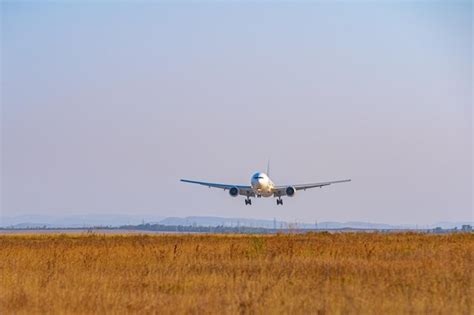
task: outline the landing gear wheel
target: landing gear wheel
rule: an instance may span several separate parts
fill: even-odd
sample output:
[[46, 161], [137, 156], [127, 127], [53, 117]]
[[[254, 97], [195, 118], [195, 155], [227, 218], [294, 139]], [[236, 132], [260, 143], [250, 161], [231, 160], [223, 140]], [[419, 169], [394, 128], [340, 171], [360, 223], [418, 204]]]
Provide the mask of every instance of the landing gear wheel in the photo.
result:
[[245, 199], [245, 205], [251, 205], [252, 203], [251, 199], [250, 198], [246, 198], [248, 199]]
[[276, 201], [277, 205], [283, 205], [283, 200], [280, 198], [279, 197]]

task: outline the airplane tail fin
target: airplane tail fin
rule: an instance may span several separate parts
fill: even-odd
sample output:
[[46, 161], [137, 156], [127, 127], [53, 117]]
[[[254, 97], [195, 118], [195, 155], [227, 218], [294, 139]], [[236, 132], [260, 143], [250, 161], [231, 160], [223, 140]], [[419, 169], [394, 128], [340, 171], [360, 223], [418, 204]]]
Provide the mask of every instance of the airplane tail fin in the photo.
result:
[[266, 171], [267, 176], [270, 176], [270, 160], [269, 158], [267, 165], [267, 173]]

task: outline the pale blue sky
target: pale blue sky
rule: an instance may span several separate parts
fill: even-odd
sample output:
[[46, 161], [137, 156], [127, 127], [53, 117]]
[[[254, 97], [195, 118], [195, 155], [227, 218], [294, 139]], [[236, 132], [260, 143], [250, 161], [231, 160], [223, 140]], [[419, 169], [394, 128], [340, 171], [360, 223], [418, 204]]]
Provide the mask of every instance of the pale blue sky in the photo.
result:
[[[2, 152], [2, 214], [8, 216], [26, 214], [80, 214], [135, 213], [167, 216], [212, 215], [228, 217], [273, 218], [313, 222], [326, 220], [398, 223], [429, 223], [444, 220], [472, 220], [472, 2], [405, 2], [307, 3], [252, 2], [102, 3], [76, 1], [45, 4], [2, 2], [1, 58]], [[265, 169], [268, 156], [272, 158], [272, 178], [277, 184], [296, 183], [352, 178], [353, 182], [300, 193], [277, 208], [273, 199], [256, 199], [253, 207], [245, 207], [243, 198], [230, 198], [226, 192], [179, 183], [180, 178], [247, 184], [253, 171]]]

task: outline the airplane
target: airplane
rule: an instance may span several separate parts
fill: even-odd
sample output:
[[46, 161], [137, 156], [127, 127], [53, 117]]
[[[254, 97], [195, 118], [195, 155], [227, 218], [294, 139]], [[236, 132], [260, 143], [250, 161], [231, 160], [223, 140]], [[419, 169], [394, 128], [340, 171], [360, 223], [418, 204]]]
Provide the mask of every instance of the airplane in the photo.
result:
[[217, 188], [229, 191], [230, 196], [235, 197], [240, 196], [238, 195], [246, 196], [245, 205], [252, 205], [252, 201], [249, 197], [269, 197], [273, 196], [277, 198], [276, 203], [279, 205], [283, 205], [283, 201], [282, 196], [294, 197], [296, 192], [296, 191], [319, 187], [320, 188], [333, 184], [339, 183], [350, 182], [351, 179], [315, 183], [292, 185], [276, 186], [269, 177], [269, 166], [267, 169], [267, 173], [261, 172], [257, 172], [251, 177], [250, 186], [229, 184], [214, 183], [197, 181], [185, 179], [181, 179], [181, 182], [203, 185], [212, 188]]

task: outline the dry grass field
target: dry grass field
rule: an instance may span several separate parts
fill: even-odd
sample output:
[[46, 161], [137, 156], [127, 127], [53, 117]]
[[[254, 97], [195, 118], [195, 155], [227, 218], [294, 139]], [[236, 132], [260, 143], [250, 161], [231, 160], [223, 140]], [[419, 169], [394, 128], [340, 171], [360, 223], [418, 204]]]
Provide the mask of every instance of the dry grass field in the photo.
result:
[[357, 313], [380, 314], [424, 313], [437, 314], [473, 314], [473, 272], [474, 234], [433, 235], [413, 234], [342, 233], [338, 234], [318, 233], [317, 234], [257, 236], [244, 235], [20, 235], [0, 236], [0, 314], [139, 313], [214, 313], [242, 313], [353, 314]]

